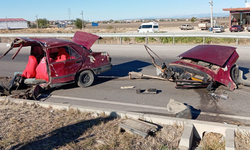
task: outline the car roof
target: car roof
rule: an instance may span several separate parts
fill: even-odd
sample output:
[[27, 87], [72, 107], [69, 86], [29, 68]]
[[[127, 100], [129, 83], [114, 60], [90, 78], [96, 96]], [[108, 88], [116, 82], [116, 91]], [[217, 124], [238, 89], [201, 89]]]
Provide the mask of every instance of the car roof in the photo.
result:
[[236, 50], [236, 48], [235, 47], [216, 45], [199, 45], [179, 55], [178, 57], [195, 59], [204, 61], [212, 63], [222, 67], [230, 57]]
[[67, 45], [73, 44], [74, 43], [68, 40], [61, 39], [51, 38], [30, 38], [30, 39], [41, 42], [41, 43], [45, 44], [50, 47], [57, 47]]

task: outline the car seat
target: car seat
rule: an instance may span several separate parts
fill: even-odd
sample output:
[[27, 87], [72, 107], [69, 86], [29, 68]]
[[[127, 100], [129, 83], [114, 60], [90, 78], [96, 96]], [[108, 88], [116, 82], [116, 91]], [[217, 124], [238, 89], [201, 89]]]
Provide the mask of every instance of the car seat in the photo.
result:
[[70, 59], [70, 55], [66, 52], [65, 48], [62, 47], [57, 49], [59, 50], [58, 53], [58, 54], [55, 59], [56, 62], [62, 61]]
[[38, 64], [37, 61], [36, 57], [32, 55], [30, 55], [28, 61], [28, 62], [25, 69], [22, 74], [23, 77], [28, 78], [35, 78], [36, 74], [36, 68]]

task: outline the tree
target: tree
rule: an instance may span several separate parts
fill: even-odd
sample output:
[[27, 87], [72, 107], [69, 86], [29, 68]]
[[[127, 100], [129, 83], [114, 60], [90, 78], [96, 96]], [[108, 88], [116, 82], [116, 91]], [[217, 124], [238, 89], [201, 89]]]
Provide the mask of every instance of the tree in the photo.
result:
[[82, 29], [82, 22], [83, 24], [84, 29], [85, 27], [86, 22], [84, 21], [81, 20], [83, 19], [77, 18], [75, 21], [75, 26], [80, 29]]
[[38, 25], [38, 27], [42, 28], [46, 28], [49, 27], [49, 21], [45, 18], [41, 19], [37, 19]]
[[198, 19], [196, 17], [192, 17], [191, 20], [192, 24], [193, 23]]

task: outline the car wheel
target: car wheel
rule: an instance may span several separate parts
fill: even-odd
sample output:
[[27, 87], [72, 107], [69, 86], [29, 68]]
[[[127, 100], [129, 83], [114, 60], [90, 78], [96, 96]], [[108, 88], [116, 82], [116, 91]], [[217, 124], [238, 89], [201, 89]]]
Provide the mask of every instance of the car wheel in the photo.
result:
[[238, 66], [235, 64], [234, 65], [231, 69], [230, 71], [230, 75], [235, 84], [237, 85], [239, 83], [237, 81], [239, 74]]
[[92, 71], [90, 70], [84, 70], [86, 71], [82, 71], [79, 76], [78, 79], [77, 83], [78, 85], [79, 86], [84, 88], [87, 87], [91, 86], [93, 84], [95, 76], [94, 75]]

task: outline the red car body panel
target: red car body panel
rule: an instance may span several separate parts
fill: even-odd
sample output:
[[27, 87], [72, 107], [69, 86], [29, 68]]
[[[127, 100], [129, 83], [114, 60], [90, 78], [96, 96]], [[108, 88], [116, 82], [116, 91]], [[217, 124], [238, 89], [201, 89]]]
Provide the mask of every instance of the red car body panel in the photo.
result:
[[200, 60], [201, 60], [218, 65], [222, 67], [230, 57], [236, 50], [236, 48], [234, 47], [225, 46], [213, 45], [199, 45], [179, 55], [178, 57], [195, 59]]
[[96, 40], [100, 38], [100, 37], [89, 33], [77, 31], [74, 36], [72, 40], [73, 42], [83, 46], [87, 48], [89, 50], [92, 45], [93, 45]]
[[[208, 75], [213, 78], [213, 80], [223, 84], [227, 86], [230, 90], [234, 90], [237, 86], [236, 85], [230, 76], [232, 67], [236, 64], [235, 63], [239, 57], [239, 56], [234, 47], [225, 46], [213, 45], [199, 45], [180, 55], [178, 56], [183, 58], [181, 60], [170, 63], [169, 65], [176, 65], [186, 67], [190, 67], [196, 70], [202, 71]], [[209, 68], [198, 64], [193, 62], [194, 61], [187, 61], [184, 59], [189, 59], [191, 60], [208, 62], [214, 64], [213, 67]]]

